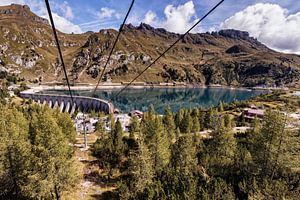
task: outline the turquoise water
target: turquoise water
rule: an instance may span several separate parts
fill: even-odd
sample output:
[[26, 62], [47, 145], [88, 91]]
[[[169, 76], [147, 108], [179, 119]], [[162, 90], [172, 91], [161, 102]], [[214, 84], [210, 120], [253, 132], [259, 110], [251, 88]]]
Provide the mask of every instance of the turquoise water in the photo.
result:
[[[143, 89], [129, 89], [120, 94], [117, 98], [115, 95], [119, 90], [115, 89], [111, 90], [99, 90], [96, 95], [99, 98], [107, 100], [112, 102], [115, 108], [117, 108], [123, 112], [129, 112], [136, 109], [145, 112], [151, 104], [152, 104], [158, 113], [163, 114], [164, 109], [166, 106], [170, 106], [173, 112], [177, 112], [181, 108], [210, 107], [218, 105], [222, 101], [228, 103], [235, 101], [239, 101], [246, 100], [252, 97], [260, 95], [263, 92], [259, 91], [252, 91], [235, 89], [223, 88], [147, 88]], [[73, 91], [73, 95], [88, 96], [92, 96], [92, 91]], [[42, 93], [59, 94], [68, 94], [68, 91], [54, 91], [49, 90]]]

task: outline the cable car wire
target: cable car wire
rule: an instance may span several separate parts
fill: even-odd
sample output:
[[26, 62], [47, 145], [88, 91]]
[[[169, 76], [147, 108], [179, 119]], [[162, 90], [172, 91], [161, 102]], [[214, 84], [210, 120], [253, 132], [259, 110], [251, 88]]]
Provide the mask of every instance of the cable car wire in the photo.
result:
[[217, 4], [208, 12], [200, 19], [189, 29], [182, 35], [171, 45], [161, 54], [151, 63], [131, 81], [114, 96], [116, 97], [118, 96], [124, 91], [136, 80], [145, 72], [151, 67], [163, 56], [173, 47], [181, 40], [193, 29], [209, 15], [226, 0], [222, 0]]
[[113, 46], [111, 50], [108, 58], [105, 64], [98, 81], [96, 86], [93, 92], [93, 95], [91, 96], [95, 96], [96, 91], [102, 79], [108, 64], [111, 58], [113, 52], [118, 41], [124, 26], [131, 10], [134, 4], [135, 0], [132, 0], [131, 4], [123, 21], [122, 25], [120, 27], [119, 31], [115, 40]]
[[68, 88], [70, 95], [72, 103], [72, 106], [74, 103], [73, 98], [68, 77], [67, 74], [66, 68], [64, 62], [62, 53], [59, 42], [55, 26], [54, 21], [53, 19], [51, 10], [48, 0], [45, 0], [46, 5], [48, 13], [52, 28], [54, 36], [56, 43], [60, 58], [64, 72], [65, 77], [68, 87]]

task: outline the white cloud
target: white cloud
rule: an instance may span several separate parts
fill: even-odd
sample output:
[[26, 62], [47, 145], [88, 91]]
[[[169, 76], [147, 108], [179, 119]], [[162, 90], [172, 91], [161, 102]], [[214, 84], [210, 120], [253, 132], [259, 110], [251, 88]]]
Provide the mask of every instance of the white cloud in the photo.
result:
[[[163, 20], [157, 19], [157, 17], [155, 13], [151, 11], [148, 11], [145, 16], [143, 20], [143, 22], [144, 22], [156, 27], [161, 27], [165, 28], [169, 31], [170, 31], [178, 33], [183, 33], [189, 29], [198, 19], [196, 13], [193, 1], [189, 1], [184, 4], [177, 7], [171, 4], [166, 6], [164, 10], [165, 19]], [[198, 31], [201, 29], [197, 28], [199, 29], [197, 29], [193, 31]]]
[[71, 7], [69, 5], [67, 1], [64, 1], [63, 4], [59, 4], [59, 6], [58, 4], [59, 8], [63, 14], [65, 18], [70, 19], [68, 20], [72, 20], [74, 17], [73, 11]]
[[300, 12], [294, 14], [290, 14], [288, 10], [283, 8], [276, 4], [264, 3], [259, 3], [254, 5], [250, 6], [227, 19], [221, 24], [221, 28], [225, 29], [229, 28], [247, 31], [249, 32], [251, 36], [256, 37], [257, 39], [273, 49], [289, 53], [296, 53], [300, 54]]
[[150, 11], [149, 10], [146, 14], [144, 19], [143, 22], [147, 24], [153, 24], [151, 23], [155, 22], [156, 18], [156, 14], [154, 12]]
[[24, 0], [13, 0], [15, 1], [11, 0], [1, 0], [0, 2], [0, 6], [9, 5], [13, 3], [18, 4], [25, 4]]
[[100, 11], [97, 15], [98, 15], [100, 19], [109, 18], [113, 17], [116, 12], [115, 10], [110, 8], [104, 7], [102, 7]]
[[[82, 32], [81, 28], [77, 25], [74, 24], [65, 18], [58, 15], [59, 14], [53, 13], [52, 14], [55, 25], [56, 28], [61, 31], [65, 33], [82, 33]], [[41, 17], [48, 19], [48, 15], [45, 15]]]
[[168, 5], [165, 9], [164, 12], [166, 17], [166, 21], [164, 23], [165, 28], [168, 30], [181, 33], [185, 32], [193, 23], [193, 17], [195, 17], [196, 13], [193, 1], [189, 1], [183, 5], [178, 6], [177, 8], [172, 5]]
[[[64, 3], [60, 5], [56, 3], [51, 1], [52, 11], [52, 13], [54, 20], [55, 25], [57, 29], [65, 33], [82, 33], [82, 31], [80, 27], [70, 21], [74, 17], [73, 14], [72, 9], [65, 0]], [[18, 4], [25, 4], [29, 6], [34, 13], [40, 16], [49, 20], [48, 14], [45, 5], [44, 1], [36, 0], [0, 0], [0, 5], [9, 5], [13, 3]], [[62, 16], [57, 13], [61, 11]]]

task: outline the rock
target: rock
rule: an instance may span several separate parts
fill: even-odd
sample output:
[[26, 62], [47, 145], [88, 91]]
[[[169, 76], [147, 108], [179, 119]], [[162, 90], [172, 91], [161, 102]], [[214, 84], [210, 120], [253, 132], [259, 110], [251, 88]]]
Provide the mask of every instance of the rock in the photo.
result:
[[97, 34], [93, 33], [95, 34], [93, 34], [89, 36], [87, 41], [84, 45], [83, 48], [85, 48], [89, 47], [93, 45], [99, 45], [100, 43], [100, 39]]
[[235, 45], [231, 47], [225, 51], [226, 53], [231, 54], [246, 53], [245, 48], [243, 46], [239, 45]]

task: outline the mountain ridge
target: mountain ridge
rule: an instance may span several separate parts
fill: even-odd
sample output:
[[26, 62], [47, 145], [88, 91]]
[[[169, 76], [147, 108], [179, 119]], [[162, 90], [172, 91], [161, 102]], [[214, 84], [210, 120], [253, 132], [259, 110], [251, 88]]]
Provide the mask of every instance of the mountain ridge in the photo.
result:
[[[300, 73], [300, 55], [280, 53], [270, 49], [244, 31], [234, 30], [221, 30], [213, 33], [190, 33], [164, 56], [137, 81], [150, 82], [170, 82], [174, 81], [205, 85], [216, 84], [235, 86], [282, 85], [290, 85], [298, 82]], [[50, 25], [46, 19], [39, 19], [35, 14], [31, 12], [29, 6], [15, 5], [0, 7], [0, 34], [0, 70], [9, 73], [14, 73], [28, 80], [37, 79], [42, 82], [57, 81], [63, 81], [63, 75]], [[172, 33], [162, 28], [155, 28], [147, 24], [141, 23], [138, 27], [131, 24], [125, 25], [119, 41], [106, 71], [103, 81], [110, 80], [114, 82], [129, 81], [140, 72], [171, 44], [181, 36], [177, 33]], [[90, 83], [96, 83], [118, 31], [110, 29], [105, 29], [98, 32], [88, 32], [81, 34], [67, 34], [58, 32], [69, 76], [73, 83], [83, 82]], [[2, 17], [6, 14], [10, 17]]]

